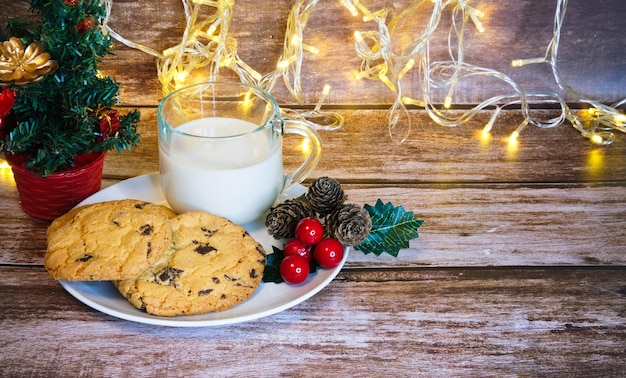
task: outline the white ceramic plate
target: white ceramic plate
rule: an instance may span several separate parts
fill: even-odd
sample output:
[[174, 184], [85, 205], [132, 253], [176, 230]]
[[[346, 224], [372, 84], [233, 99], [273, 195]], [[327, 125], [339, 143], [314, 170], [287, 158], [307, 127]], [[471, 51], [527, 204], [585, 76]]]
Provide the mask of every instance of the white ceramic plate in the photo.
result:
[[[187, 316], [167, 317], [154, 316], [139, 310], [129, 303], [109, 281], [80, 282], [60, 281], [61, 285], [74, 297], [85, 304], [97, 310], [112, 316], [131, 321], [157, 325], [180, 327], [198, 327], [222, 325], [248, 321], [277, 313], [299, 304], [316, 294], [333, 280], [345, 263], [348, 255], [347, 247], [341, 264], [333, 269], [317, 269], [304, 283], [297, 285], [267, 283], [263, 282], [251, 298], [226, 311]], [[109, 187], [93, 195], [80, 204], [86, 204], [121, 199], [137, 199], [157, 203], [167, 203], [160, 187], [158, 172], [129, 179]], [[262, 219], [244, 226], [255, 239], [262, 244], [268, 253], [272, 252], [272, 245], [280, 246], [267, 232]], [[306, 190], [303, 186], [297, 185], [289, 189], [282, 200], [299, 196]]]

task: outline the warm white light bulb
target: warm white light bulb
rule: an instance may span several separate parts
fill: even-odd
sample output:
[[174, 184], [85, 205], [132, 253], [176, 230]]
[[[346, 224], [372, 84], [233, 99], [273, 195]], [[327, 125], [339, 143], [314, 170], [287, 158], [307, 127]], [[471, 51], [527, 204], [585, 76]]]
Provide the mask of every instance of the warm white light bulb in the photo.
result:
[[322, 94], [325, 96], [327, 96], [329, 94], [331, 87], [330, 85], [326, 84], [325, 84], [323, 88]]
[[498, 116], [502, 108], [499, 106], [497, 106], [492, 115], [490, 119], [483, 129], [483, 133], [489, 133], [492, 129], [496, 119]]
[[359, 43], [363, 41], [363, 38], [360, 32], [359, 31], [355, 31], [354, 34], [354, 36], [357, 42], [359, 42]]
[[596, 143], [594, 144], [602, 145], [604, 141], [604, 140], [601, 136], [597, 134], [593, 134], [590, 138], [591, 142]]
[[285, 60], [281, 60], [277, 65], [277, 68], [281, 70], [283, 70], [287, 69], [290, 63], [290, 60], [288, 59], [283, 59]]
[[187, 78], [189, 74], [185, 71], [180, 71], [182, 72], [177, 72], [175, 75], [175, 79], [177, 83], [183, 83]]
[[511, 142], [515, 142], [518, 138], [521, 132], [528, 124], [528, 120], [526, 118], [511, 135], [509, 141]]

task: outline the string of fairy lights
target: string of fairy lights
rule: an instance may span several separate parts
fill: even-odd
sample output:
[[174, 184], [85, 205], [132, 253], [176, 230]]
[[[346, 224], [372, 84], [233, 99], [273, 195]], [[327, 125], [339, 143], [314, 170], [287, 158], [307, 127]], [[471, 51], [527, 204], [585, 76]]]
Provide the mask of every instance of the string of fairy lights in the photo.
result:
[[[236, 40], [228, 34], [231, 24], [234, 4], [234, 0], [182, 0], [185, 12], [186, 26], [181, 43], [167, 49], [160, 53], [150, 48], [133, 42], [121, 36], [108, 26], [108, 16], [102, 24], [114, 38], [128, 46], [142, 51], [155, 57], [157, 61], [157, 73], [165, 95], [176, 89], [193, 82], [195, 73], [201, 72], [201, 81], [217, 81], [221, 69], [229, 69], [235, 72], [242, 83], [256, 86], [270, 93], [278, 80], [282, 78], [286, 87], [297, 102], [301, 104], [303, 100], [301, 77], [304, 52], [315, 54], [319, 52], [315, 47], [303, 43], [303, 33], [310, 14], [319, 0], [306, 1], [296, 0], [288, 17], [282, 54], [279, 58], [274, 70], [262, 75], [238, 56]], [[329, 94], [330, 87], [326, 84], [322, 89], [322, 93], [316, 106], [311, 111], [299, 111], [287, 109], [280, 109], [287, 118], [311, 122], [317, 129], [330, 130], [341, 128], [345, 119], [341, 114], [321, 110], [323, 102]], [[105, 0], [108, 15], [112, 14], [112, 0]]]
[[[354, 32], [354, 49], [361, 62], [356, 78], [380, 81], [394, 94], [395, 100], [389, 111], [388, 124], [390, 138], [402, 144], [411, 134], [411, 118], [406, 106], [416, 106], [425, 109], [433, 121], [442, 126], [454, 127], [465, 124], [481, 111], [492, 110], [492, 115], [482, 131], [487, 135], [493, 128], [502, 109], [513, 106], [519, 107], [525, 118], [509, 138], [513, 142], [528, 125], [544, 128], [554, 127], [568, 122], [585, 137], [597, 144], [604, 145], [612, 143], [615, 139], [613, 131], [626, 132], [626, 115], [620, 110], [626, 103], [626, 98], [609, 105], [592, 100], [578, 93], [562, 80], [557, 63], [560, 39], [568, 0], [557, 0], [552, 38], [543, 57], [513, 60], [512, 67], [519, 67], [529, 64], [549, 64], [556, 84], [565, 95], [554, 92], [526, 92], [510, 76], [493, 69], [472, 65], [464, 60], [465, 35], [470, 26], [483, 33], [485, 28], [481, 20], [485, 15], [472, 0], [415, 0], [400, 12], [390, 5], [379, 9], [370, 9], [357, 0], [338, 0], [354, 16], [361, 16], [364, 24], [374, 23], [374, 27]], [[241, 59], [237, 51], [237, 42], [229, 33], [235, 4], [235, 0], [182, 0], [186, 21], [186, 27], [180, 44], [159, 52], [123, 38], [108, 26], [108, 16], [103, 25], [116, 40], [156, 57], [158, 77], [165, 94], [192, 82], [195, 71], [202, 70], [202, 80], [217, 80], [221, 69], [228, 69], [236, 73], [241, 82], [260, 87], [270, 93], [281, 77], [290, 94], [299, 104], [303, 104], [302, 67], [304, 56], [314, 56], [319, 52], [316, 47], [304, 43], [304, 30], [311, 14], [319, 0], [295, 0], [288, 17], [282, 52], [273, 71], [261, 74]], [[451, 111], [455, 92], [461, 81], [488, 78], [503, 81], [511, 92], [491, 97], [464, 111]], [[282, 109], [286, 118], [296, 118], [310, 122], [320, 129], [334, 130], [343, 126], [344, 118], [339, 113], [323, 111], [323, 104], [330, 92], [330, 87], [325, 84], [315, 107], [311, 110]], [[422, 32], [410, 37], [410, 42], [400, 51], [393, 51], [394, 42], [402, 36], [398, 25], [414, 16], [416, 12], [431, 12]], [[446, 61], [434, 61], [431, 57], [431, 45], [438, 29], [442, 27], [441, 18], [448, 13], [452, 19], [448, 36], [448, 52], [450, 59]], [[531, 107], [544, 104], [557, 105], [561, 112], [555, 118], [544, 120], [533, 116]], [[403, 92], [403, 80], [412, 69], [416, 72], [411, 78], [419, 78], [410, 85], [418, 95], [409, 96]], [[565, 96], [581, 104], [587, 104], [589, 108], [577, 112], [571, 109], [565, 100]], [[112, 0], [104, 0], [109, 16], [112, 10]]]
[[[549, 44], [544, 57], [514, 60], [511, 66], [518, 67], [528, 64], [546, 63], [550, 65], [556, 83], [569, 97], [590, 105], [588, 109], [577, 114], [569, 108], [563, 97], [556, 93], [525, 92], [512, 78], [502, 72], [469, 64], [463, 60], [464, 52], [464, 35], [470, 21], [479, 32], [485, 31], [480, 19], [485, 14], [467, 1], [422, 0], [413, 2], [407, 10], [396, 14], [390, 7], [372, 11], [356, 0], [339, 0], [355, 16], [362, 14], [364, 22], [375, 22], [377, 27], [375, 31], [355, 32], [355, 50], [362, 60], [360, 77], [383, 82], [396, 94], [396, 100], [390, 111], [389, 122], [390, 135], [401, 142], [407, 138], [411, 129], [406, 104], [425, 108], [430, 116], [437, 124], [450, 127], [462, 125], [470, 120], [481, 110], [494, 108], [492, 116], [483, 129], [483, 133], [490, 133], [502, 108], [513, 105], [519, 105], [524, 115], [524, 120], [511, 135], [510, 139], [514, 141], [528, 124], [544, 128], [554, 127], [568, 121], [584, 136], [597, 144], [611, 144], [614, 140], [613, 130], [626, 132], [626, 116], [618, 109], [625, 104], [626, 99], [611, 105], [606, 105], [580, 95], [564, 82], [558, 70], [557, 59], [561, 32], [568, 0], [558, 0], [554, 22], [553, 37]], [[511, 93], [492, 97], [483, 101], [469, 110], [459, 113], [446, 111], [451, 107], [455, 89], [461, 80], [475, 77], [491, 77], [505, 82], [511, 89]], [[396, 26], [416, 11], [432, 6], [431, 15], [422, 34], [415, 36], [410, 44], [400, 53], [394, 52], [392, 48]], [[450, 60], [432, 62], [430, 55], [430, 42], [446, 9], [451, 9], [451, 25], [448, 40]], [[417, 64], [420, 74], [421, 98], [413, 98], [403, 94], [401, 78]], [[531, 105], [543, 103], [558, 104], [561, 110], [560, 115], [552, 119], [544, 120], [534, 117], [531, 113]], [[446, 94], [443, 101], [434, 97], [434, 90], [443, 90]], [[399, 134], [394, 134], [395, 129], [400, 130]]]

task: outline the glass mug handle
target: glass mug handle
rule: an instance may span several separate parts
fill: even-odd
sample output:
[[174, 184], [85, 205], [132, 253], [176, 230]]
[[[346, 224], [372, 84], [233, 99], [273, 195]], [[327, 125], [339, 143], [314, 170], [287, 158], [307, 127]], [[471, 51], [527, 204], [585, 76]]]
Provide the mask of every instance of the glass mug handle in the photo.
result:
[[301, 165], [291, 174], [285, 174], [284, 179], [283, 192], [293, 185], [301, 183], [311, 172], [314, 169], [320, 158], [322, 149], [320, 136], [314, 128], [307, 122], [296, 120], [288, 120], [282, 119], [282, 134], [296, 134], [305, 137], [310, 143], [311, 148], [309, 154]]

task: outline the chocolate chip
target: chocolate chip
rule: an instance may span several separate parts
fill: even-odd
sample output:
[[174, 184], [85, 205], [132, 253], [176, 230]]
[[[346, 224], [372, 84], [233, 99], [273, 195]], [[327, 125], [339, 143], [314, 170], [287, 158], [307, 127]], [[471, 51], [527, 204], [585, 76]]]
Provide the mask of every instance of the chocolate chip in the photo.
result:
[[215, 234], [218, 230], [211, 230], [204, 227], [201, 227], [201, 229], [206, 237], [210, 237]]
[[120, 227], [120, 223], [118, 221], [114, 220], [113, 219], [112, 223], [117, 226]]
[[214, 289], [206, 289], [202, 290], [198, 292], [198, 296], [201, 296], [210, 294], [213, 290]]
[[159, 273], [158, 278], [161, 281], [167, 281], [171, 278], [170, 277], [169, 273], [167, 269], [164, 270]]
[[263, 248], [259, 245], [257, 245], [256, 249], [258, 253], [262, 254], [261, 255], [265, 257], [266, 255], [266, 254]]
[[145, 202], [136, 204], [135, 205], [134, 207], [138, 209], [143, 209], [148, 203], [149, 202]]
[[221, 297], [221, 299], [226, 299], [226, 294], [222, 294]]
[[237, 281], [238, 279], [239, 278], [235, 278], [230, 276], [226, 274], [224, 274], [225, 279], [229, 281]]
[[153, 226], [149, 224], [145, 224], [140, 227], [140, 234], [143, 235], [151, 235], [153, 232]]
[[215, 277], [212, 277], [212, 280], [215, 284], [219, 284], [221, 281], [220, 282], [219, 278]]
[[205, 245], [200, 245], [194, 249], [194, 251], [202, 255], [215, 251], [217, 251], [217, 249], [208, 244], [203, 244]]
[[147, 245], [147, 256], [150, 256], [152, 250], [151, 246], [152, 248], [151, 242], [148, 242]]
[[76, 260], [76, 262], [86, 262], [92, 258], [93, 258], [93, 255], [86, 254]]
[[175, 279], [179, 277], [184, 270], [174, 268], [167, 266], [160, 271], [155, 274], [155, 278], [161, 282], [156, 282], [166, 285], [173, 285]]
[[250, 277], [253, 278], [253, 279], [258, 277], [257, 273], [255, 269], [251, 269], [250, 273]]

